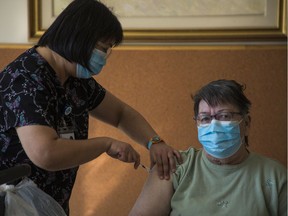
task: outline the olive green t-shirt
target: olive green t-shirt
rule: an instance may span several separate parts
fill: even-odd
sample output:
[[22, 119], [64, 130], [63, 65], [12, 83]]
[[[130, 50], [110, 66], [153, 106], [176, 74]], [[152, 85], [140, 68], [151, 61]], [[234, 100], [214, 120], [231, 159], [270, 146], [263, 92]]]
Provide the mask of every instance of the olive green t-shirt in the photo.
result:
[[171, 200], [171, 216], [224, 216], [282, 216], [287, 215], [287, 169], [278, 162], [269, 158], [254, 153], [250, 153], [248, 158], [240, 164], [236, 165], [217, 165], [210, 162], [202, 151], [190, 147], [188, 150], [181, 153], [184, 160], [183, 164], [177, 166], [176, 172], [173, 176], [173, 185], [175, 192]]

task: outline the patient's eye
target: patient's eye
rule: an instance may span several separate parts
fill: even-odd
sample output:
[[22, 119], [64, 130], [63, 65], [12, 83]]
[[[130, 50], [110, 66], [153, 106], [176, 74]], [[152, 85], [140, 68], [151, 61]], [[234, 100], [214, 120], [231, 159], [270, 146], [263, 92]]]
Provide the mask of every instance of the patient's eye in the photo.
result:
[[221, 112], [223, 113], [218, 113], [215, 115], [215, 119], [221, 121], [231, 121], [233, 116], [233, 114], [229, 112]]
[[197, 119], [197, 123], [202, 124], [206, 124], [210, 123], [212, 119], [210, 115], [198, 115]]

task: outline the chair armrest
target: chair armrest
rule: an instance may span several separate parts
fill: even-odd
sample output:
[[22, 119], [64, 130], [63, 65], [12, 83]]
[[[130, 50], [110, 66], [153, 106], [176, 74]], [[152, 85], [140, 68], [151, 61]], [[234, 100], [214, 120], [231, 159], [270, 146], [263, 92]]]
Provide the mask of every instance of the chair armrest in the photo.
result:
[[19, 165], [3, 170], [0, 171], [0, 185], [3, 184], [12, 182], [23, 177], [29, 176], [31, 172], [31, 168], [30, 165], [26, 164], [22, 164], [20, 165]]

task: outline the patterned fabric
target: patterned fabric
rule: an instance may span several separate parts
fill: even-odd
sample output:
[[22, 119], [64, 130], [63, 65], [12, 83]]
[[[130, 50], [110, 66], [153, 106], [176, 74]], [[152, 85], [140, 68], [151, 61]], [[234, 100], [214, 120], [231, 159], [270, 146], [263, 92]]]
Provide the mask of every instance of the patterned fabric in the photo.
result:
[[[32, 170], [30, 178], [44, 191], [53, 197], [64, 209], [68, 215], [69, 211], [68, 203], [77, 173], [78, 167], [61, 171], [53, 172], [49, 172], [34, 165], [27, 156], [24, 151], [16, 132], [15, 127], [19, 127], [29, 125], [41, 125], [53, 128], [57, 131], [64, 123], [74, 128], [75, 139], [88, 139], [88, 111], [93, 109], [100, 104], [105, 95], [105, 89], [98, 84], [93, 78], [89, 79], [80, 79], [73, 77], [69, 77], [63, 87], [58, 79], [55, 72], [45, 59], [38, 54], [35, 46], [22, 54], [5, 68], [0, 74], [0, 170], [12, 167], [18, 164], [27, 163], [31, 166]], [[72, 108], [71, 112], [65, 112], [68, 108]]]

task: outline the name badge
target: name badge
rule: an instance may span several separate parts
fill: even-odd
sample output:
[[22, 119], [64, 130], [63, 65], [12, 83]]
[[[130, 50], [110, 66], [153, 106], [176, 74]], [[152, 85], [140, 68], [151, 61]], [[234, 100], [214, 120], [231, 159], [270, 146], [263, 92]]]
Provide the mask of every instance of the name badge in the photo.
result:
[[74, 131], [72, 127], [61, 127], [58, 129], [58, 133], [61, 138], [68, 139], [75, 139]]

